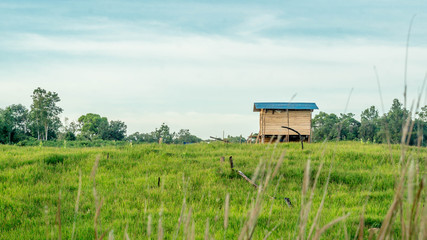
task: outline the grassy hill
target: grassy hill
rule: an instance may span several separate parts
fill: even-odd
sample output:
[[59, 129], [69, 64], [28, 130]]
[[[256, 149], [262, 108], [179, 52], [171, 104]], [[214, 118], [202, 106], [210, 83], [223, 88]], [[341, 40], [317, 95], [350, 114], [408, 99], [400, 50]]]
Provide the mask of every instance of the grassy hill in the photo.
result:
[[[369, 236], [368, 228], [380, 228], [392, 203], [402, 170], [407, 164], [410, 174], [405, 183], [417, 185], [425, 174], [427, 152], [425, 148], [410, 148], [405, 151], [403, 159], [400, 146], [365, 144], [354, 142], [306, 144], [303, 151], [298, 143], [271, 145], [224, 144], [220, 143], [181, 145], [143, 145], [90, 148], [63, 148], [0, 146], [0, 239], [57, 239], [60, 233], [63, 239], [93, 239], [98, 231], [98, 239], [104, 232], [106, 237], [138, 239], [157, 238], [160, 234], [166, 239], [193, 237], [199, 239], [206, 236], [217, 239], [236, 239], [245, 228], [253, 231], [253, 239], [262, 239], [271, 231], [270, 239], [296, 238], [301, 230], [307, 237], [320, 206], [322, 210], [311, 235], [336, 218], [349, 214], [347, 218], [326, 230], [322, 236], [329, 239], [348, 235], [351, 240], [358, 230], [361, 212], [364, 208], [364, 235]], [[239, 170], [263, 187], [256, 189], [231, 169], [228, 160], [228, 156], [233, 156], [235, 169]], [[414, 198], [410, 188], [405, 188], [403, 208]], [[314, 189], [311, 207], [307, 207], [318, 169], [324, 163]], [[399, 221], [394, 221], [392, 235], [400, 236], [402, 232]], [[426, 194], [424, 188], [420, 193], [420, 206], [426, 202]], [[322, 199], [327, 179], [329, 183], [322, 205]], [[285, 197], [290, 199], [293, 207], [289, 207], [285, 201]], [[422, 209], [418, 209], [420, 221], [424, 218]], [[310, 167], [305, 176], [304, 171], [310, 158]], [[307, 216], [301, 215], [302, 203]], [[273, 175], [275, 166], [279, 166], [277, 174]], [[79, 180], [81, 170], [81, 186], [79, 195]], [[220, 162], [220, 156], [225, 156], [225, 162]], [[229, 206], [225, 203], [228, 194]], [[302, 197], [303, 186], [306, 194]], [[395, 213], [394, 218], [400, 219]]]

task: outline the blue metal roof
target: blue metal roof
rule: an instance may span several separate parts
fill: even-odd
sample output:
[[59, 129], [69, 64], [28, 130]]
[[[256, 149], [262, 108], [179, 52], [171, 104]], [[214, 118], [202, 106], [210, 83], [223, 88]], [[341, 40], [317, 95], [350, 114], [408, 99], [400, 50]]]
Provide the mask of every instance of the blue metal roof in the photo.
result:
[[311, 110], [318, 109], [317, 105], [314, 103], [291, 102], [290, 102], [256, 102], [258, 103], [254, 103], [254, 112], [258, 112], [262, 109], [280, 109], [299, 110]]

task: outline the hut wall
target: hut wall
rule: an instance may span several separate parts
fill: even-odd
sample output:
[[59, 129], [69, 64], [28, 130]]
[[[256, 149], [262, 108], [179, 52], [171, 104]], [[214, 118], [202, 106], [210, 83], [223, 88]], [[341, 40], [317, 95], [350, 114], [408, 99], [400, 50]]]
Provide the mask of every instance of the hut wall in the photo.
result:
[[296, 130], [302, 135], [311, 135], [311, 110], [288, 110], [290, 111], [282, 110], [264, 110], [265, 112], [261, 111], [261, 115], [262, 122], [261, 124], [263, 129], [262, 134], [267, 135], [297, 135], [295, 132], [286, 130], [280, 126], [287, 126]]

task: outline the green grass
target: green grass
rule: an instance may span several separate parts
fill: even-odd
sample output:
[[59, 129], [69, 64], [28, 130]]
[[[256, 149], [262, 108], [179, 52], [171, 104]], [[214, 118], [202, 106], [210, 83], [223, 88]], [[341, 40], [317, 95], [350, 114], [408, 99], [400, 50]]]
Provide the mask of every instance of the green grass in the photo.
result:
[[[95, 179], [97, 194], [103, 201], [98, 224], [99, 233], [112, 230], [117, 238], [123, 238], [126, 226], [130, 239], [147, 239], [147, 218], [152, 217], [151, 238], [156, 238], [160, 217], [165, 239], [172, 239], [177, 231], [178, 222], [185, 198], [185, 216], [191, 208], [197, 240], [204, 237], [207, 219], [209, 223], [209, 236], [218, 239], [237, 239], [251, 206], [257, 195], [257, 190], [239, 176], [229, 170], [228, 157], [233, 156], [235, 167], [251, 178], [261, 159], [277, 162], [281, 153], [285, 150], [285, 157], [279, 173], [271, 182], [267, 194], [277, 199], [265, 198], [254, 234], [254, 239], [261, 239], [277, 225], [270, 238], [275, 239], [282, 237], [286, 239], [297, 234], [304, 170], [307, 160], [311, 159], [311, 181], [315, 177], [320, 161], [325, 161], [316, 189], [312, 210], [309, 216], [309, 224], [313, 220], [322, 198], [323, 188], [332, 164], [330, 181], [320, 221], [320, 226], [350, 212], [345, 224], [351, 238], [355, 235], [365, 198], [369, 196], [365, 213], [366, 235], [368, 228], [380, 226], [393, 199], [395, 183], [400, 171], [398, 162], [401, 155], [400, 146], [392, 146], [391, 154], [388, 145], [363, 144], [356, 142], [322, 143], [306, 144], [303, 151], [298, 143], [273, 145], [205, 144], [177, 145], [142, 145], [90, 148], [65, 148], [0, 146], [0, 239], [35, 239], [58, 238], [58, 227], [56, 221], [59, 191], [61, 194], [61, 217], [62, 237], [70, 240], [72, 230], [79, 178], [79, 168], [82, 172], [82, 189], [76, 223], [75, 239], [94, 239], [95, 203], [91, 173], [96, 157], [101, 156]], [[427, 154], [426, 148], [410, 148], [405, 155], [416, 160], [421, 176], [425, 175], [425, 161]], [[343, 236], [343, 223], [339, 223], [323, 234], [327, 239]], [[224, 233], [224, 202], [227, 193], [231, 194], [228, 229]], [[288, 208], [283, 197], [289, 197], [295, 208]], [[184, 221], [178, 233], [181, 240], [185, 226]], [[226, 157], [225, 164], [218, 161], [222, 155]], [[160, 176], [161, 186], [157, 187]], [[397, 227], [396, 236], [400, 233]]]

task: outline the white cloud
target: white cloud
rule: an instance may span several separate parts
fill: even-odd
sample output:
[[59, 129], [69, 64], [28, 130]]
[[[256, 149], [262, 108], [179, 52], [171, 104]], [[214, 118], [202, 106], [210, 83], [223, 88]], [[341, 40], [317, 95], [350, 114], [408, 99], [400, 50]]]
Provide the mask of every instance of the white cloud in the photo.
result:
[[[10, 34], [0, 40], [0, 49], [5, 49], [15, 55], [23, 55], [22, 62], [7, 62], [4, 68], [0, 69], [0, 107], [15, 103], [29, 104], [32, 90], [39, 86], [59, 93], [62, 99], [61, 105], [65, 110], [64, 115], [74, 119], [88, 112], [98, 113], [114, 120], [124, 120], [128, 125], [130, 131], [148, 132], [166, 121], [176, 132], [181, 128], [188, 128], [196, 134], [205, 138], [211, 135], [222, 135], [222, 130], [233, 135], [248, 135], [257, 129], [257, 115], [252, 112], [252, 102], [257, 101], [288, 101], [294, 93], [298, 93], [294, 101], [312, 101], [317, 103], [323, 112], [343, 112], [350, 88], [355, 88], [347, 111], [357, 113], [371, 105], [380, 106], [376, 81], [372, 66], [377, 66], [387, 111], [393, 98], [401, 98], [403, 90], [404, 47], [365, 40], [346, 41], [338, 40], [313, 41], [305, 39], [290, 39], [284, 40], [254, 39], [247, 41], [217, 36], [169, 36], [152, 34], [150, 38], [122, 36], [118, 39], [101, 40], [90, 37], [65, 37], [36, 34]], [[418, 47], [410, 49], [408, 75], [410, 98], [414, 98], [426, 71], [427, 48]], [[36, 61], [24, 59], [29, 54]]]

